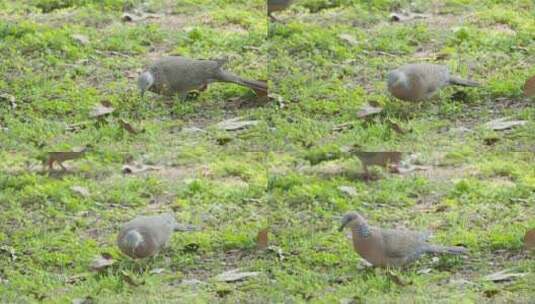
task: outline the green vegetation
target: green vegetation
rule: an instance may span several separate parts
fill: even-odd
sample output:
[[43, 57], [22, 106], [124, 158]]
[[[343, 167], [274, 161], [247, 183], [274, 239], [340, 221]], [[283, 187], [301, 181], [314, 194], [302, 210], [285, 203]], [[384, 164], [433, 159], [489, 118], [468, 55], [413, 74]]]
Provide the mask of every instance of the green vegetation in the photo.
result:
[[[267, 24], [264, 1], [72, 0], [0, 1], [0, 274], [0, 303], [69, 303], [76, 298], [92, 297], [97, 303], [236, 303], [307, 302], [424, 303], [527, 302], [535, 297], [535, 261], [522, 250], [522, 238], [527, 228], [535, 228], [535, 112], [532, 99], [522, 97], [521, 86], [535, 71], [535, 4], [530, 0], [513, 1], [479, 0], [417, 1], [299, 0], [287, 11], [276, 13], [281, 22]], [[467, 258], [441, 256], [437, 263], [429, 257], [397, 274], [411, 285], [399, 286], [381, 270], [359, 269], [360, 258], [354, 253], [345, 235], [337, 231], [340, 215], [349, 210], [360, 210], [372, 224], [434, 231], [436, 243], [468, 246], [472, 254]], [[281, 99], [254, 106], [256, 98], [248, 89], [229, 84], [215, 84], [186, 102], [151, 94], [141, 100], [135, 85], [136, 76], [151, 60], [167, 53], [200, 58], [229, 57], [228, 69], [247, 78], [269, 79], [271, 92]], [[457, 73], [485, 84], [480, 89], [447, 88], [431, 101], [418, 105], [393, 100], [386, 92], [385, 74], [403, 63], [417, 61], [441, 62]], [[119, 225], [139, 214], [148, 214], [172, 210], [179, 221], [201, 226], [201, 231], [175, 234], [166, 250], [151, 260], [135, 262], [121, 254], [114, 244]], [[356, 145], [368, 151], [395, 150], [418, 154], [418, 162], [433, 169], [402, 174], [381, 173], [382, 178], [370, 182], [358, 178], [362, 166], [357, 158], [344, 156], [344, 147]], [[89, 143], [94, 147], [84, 158], [65, 162], [68, 172], [46, 172], [39, 161], [47, 151], [66, 151]], [[261, 123], [236, 133], [215, 128], [219, 121], [238, 116]], [[213, 277], [234, 268], [261, 273], [257, 276], [238, 283], [217, 282]], [[502, 116], [529, 122], [507, 131], [491, 131], [483, 125]], [[485, 282], [483, 276], [505, 269], [529, 274], [506, 283]], [[90, 272], [89, 263], [101, 253], [110, 253], [116, 263], [100, 273]], [[367, 102], [377, 102], [386, 110], [368, 120], [357, 119], [357, 112]], [[430, 15], [426, 18], [389, 23], [389, 15], [401, 9]], [[108, 101], [116, 110], [102, 121], [90, 117], [91, 109], [101, 101]], [[161, 169], [124, 175], [121, 167], [128, 163], [155, 165]], [[271, 250], [256, 250], [257, 232], [268, 227]], [[121, 22], [122, 13], [137, 10], [157, 16], [132, 22]], [[145, 131], [134, 135], [121, 128], [120, 118]], [[340, 185], [356, 188], [352, 197], [339, 190]], [[73, 185], [88, 189], [88, 195], [73, 190]], [[395, 132], [392, 121], [407, 132]], [[345, 123], [351, 127], [332, 130]], [[163, 267], [163, 273], [150, 272]]]

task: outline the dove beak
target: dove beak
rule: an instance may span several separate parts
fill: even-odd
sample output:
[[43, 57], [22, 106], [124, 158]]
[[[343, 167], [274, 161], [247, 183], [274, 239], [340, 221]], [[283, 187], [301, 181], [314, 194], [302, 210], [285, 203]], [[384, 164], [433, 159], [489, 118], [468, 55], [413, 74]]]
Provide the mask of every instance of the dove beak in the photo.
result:
[[346, 226], [347, 224], [347, 222], [343, 222], [345, 223], [342, 223], [340, 227], [338, 229], [339, 232], [342, 232]]

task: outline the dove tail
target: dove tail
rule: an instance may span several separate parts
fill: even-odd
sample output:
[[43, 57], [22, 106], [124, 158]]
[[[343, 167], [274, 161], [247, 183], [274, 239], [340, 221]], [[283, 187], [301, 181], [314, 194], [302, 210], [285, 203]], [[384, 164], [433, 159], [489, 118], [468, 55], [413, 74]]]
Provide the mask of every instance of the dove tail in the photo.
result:
[[480, 85], [479, 83], [471, 80], [465, 79], [463, 79], [459, 77], [454, 76], [450, 76], [449, 83], [453, 85], [457, 85], [471, 87], [479, 87]]
[[464, 254], [468, 252], [467, 248], [458, 246], [445, 246], [433, 245], [429, 245], [428, 249], [427, 247], [427, 252], [433, 253], [446, 254]]
[[223, 82], [229, 82], [248, 87], [254, 90], [263, 91], [263, 92], [267, 92], [268, 88], [267, 83], [263, 81], [259, 81], [247, 79], [242, 78], [229, 72], [221, 70], [219, 74], [219, 80]]

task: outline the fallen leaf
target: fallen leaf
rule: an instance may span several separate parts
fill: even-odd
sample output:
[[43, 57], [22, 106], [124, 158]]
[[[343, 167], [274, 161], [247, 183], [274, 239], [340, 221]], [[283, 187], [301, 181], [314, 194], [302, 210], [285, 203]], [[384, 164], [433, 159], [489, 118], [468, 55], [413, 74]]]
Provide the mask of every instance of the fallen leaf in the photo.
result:
[[360, 118], [364, 118], [375, 115], [383, 111], [383, 108], [379, 107], [376, 107], [369, 104], [367, 104], [363, 106], [357, 114], [357, 117]]
[[106, 253], [96, 256], [93, 260], [90, 265], [90, 268], [92, 271], [99, 272], [110, 266], [115, 262], [112, 258], [112, 256]]
[[515, 278], [527, 276], [527, 273], [512, 273], [508, 272], [511, 270], [503, 270], [486, 276], [482, 279], [489, 281], [498, 282], [509, 281]]
[[92, 297], [88, 296], [84, 298], [76, 298], [71, 301], [72, 304], [91, 304], [95, 303], [94, 299]]
[[147, 171], [156, 170], [160, 170], [163, 168], [159, 166], [158, 166], [139, 164], [134, 164], [132, 165], [124, 165], [122, 168], [122, 173], [125, 174], [135, 174]]
[[119, 119], [118, 121], [122, 128], [126, 130], [130, 133], [136, 135], [134, 134], [138, 134], [144, 131], [142, 130], [137, 130], [129, 123], [123, 119]]
[[109, 102], [104, 101], [93, 107], [93, 108], [90, 112], [90, 117], [95, 118], [101, 117], [109, 114], [113, 112], [114, 112], [114, 107], [113, 109], [109, 103]]
[[493, 130], [498, 131], [510, 129], [514, 127], [519, 126], [525, 125], [528, 121], [520, 120], [514, 120], [508, 121], [508, 118], [501, 118], [489, 122], [485, 124], [485, 126]]
[[70, 189], [74, 192], [81, 195], [83, 197], [89, 197], [90, 195], [90, 193], [88, 189], [84, 187], [76, 185], [75, 186], [71, 186]]
[[357, 190], [352, 186], [339, 186], [338, 189], [340, 191], [345, 194], [346, 194], [351, 197], [354, 197], [358, 195]]
[[16, 100], [16, 98], [12, 95], [5, 93], [0, 93], [0, 98], [1, 100], [5, 100], [10, 103], [11, 108], [14, 109], [17, 107]]
[[71, 37], [74, 40], [78, 43], [82, 45], [86, 45], [90, 42], [88, 37], [84, 35], [80, 34], [72, 34]]
[[535, 76], [533, 76], [525, 82], [523, 90], [525, 96], [528, 97], [535, 95]]
[[257, 249], [263, 250], [267, 248], [268, 246], [269, 239], [268, 238], [268, 228], [266, 228], [261, 230], [260, 230], [257, 235], [257, 241], [256, 239]]
[[356, 46], [360, 43], [359, 42], [353, 35], [345, 33], [343, 33], [338, 35], [339, 38], [350, 45], [355, 46]]
[[524, 237], [524, 245], [525, 249], [530, 250], [531, 250], [535, 249], [535, 229], [532, 229], [527, 231]]
[[259, 275], [261, 273], [257, 272], [239, 272], [239, 269], [235, 269], [233, 270], [227, 271], [216, 276], [214, 280], [221, 282], [234, 282], [243, 280], [250, 277], [254, 277]]
[[413, 13], [392, 13], [390, 16], [390, 20], [393, 22], [404, 22], [409, 21], [415, 19], [424, 19], [429, 17], [431, 16], [427, 14]]
[[260, 121], [255, 121], [249, 120], [243, 121], [242, 122], [240, 117], [236, 117], [238, 118], [234, 118], [226, 120], [221, 122], [216, 125], [219, 129], [229, 131], [235, 131], [257, 125]]

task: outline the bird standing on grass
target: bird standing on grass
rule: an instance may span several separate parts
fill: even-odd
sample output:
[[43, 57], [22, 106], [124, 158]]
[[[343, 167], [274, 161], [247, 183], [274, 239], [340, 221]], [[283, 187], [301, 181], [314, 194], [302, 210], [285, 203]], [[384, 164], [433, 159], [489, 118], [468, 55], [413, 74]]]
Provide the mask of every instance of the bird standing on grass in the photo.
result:
[[428, 99], [434, 95], [440, 89], [449, 85], [457, 85], [471, 87], [476, 87], [480, 85], [476, 82], [460, 78], [459, 77], [450, 75], [449, 69], [445, 66], [441, 65], [425, 63], [418, 63], [416, 64], [406, 64], [392, 71], [388, 75], [387, 86], [391, 94], [397, 98], [406, 101], [420, 101]]
[[369, 226], [365, 218], [358, 213], [354, 212], [350, 212], [345, 214], [342, 220], [340, 231], [347, 227], [351, 227], [353, 247], [355, 251], [368, 262], [375, 266], [383, 267], [396, 266], [402, 266], [415, 261], [425, 253], [454, 254], [462, 254], [467, 253], [467, 248], [454, 246], [450, 247], [430, 244], [426, 242], [430, 234], [406, 230], [392, 229], [385, 229]]
[[119, 233], [117, 240], [118, 246], [123, 253], [135, 259], [155, 256], [167, 243], [171, 235], [175, 231], [188, 231], [192, 229], [188, 227], [185, 228], [178, 225], [174, 216], [170, 212], [165, 214], [150, 216], [139, 216], [128, 222], [124, 225]]
[[192, 59], [176, 56], [170, 56], [164, 57], [152, 63], [146, 71], [142, 72], [138, 79], [138, 87], [142, 97], [146, 91], [168, 96], [179, 95], [183, 98], [192, 90], [204, 90], [208, 84], [215, 82], [226, 82], [233, 83], [248, 87], [256, 91], [260, 91], [267, 92], [267, 84], [262, 81], [244, 79], [221, 68], [226, 63], [227, 59], [206, 60]]

